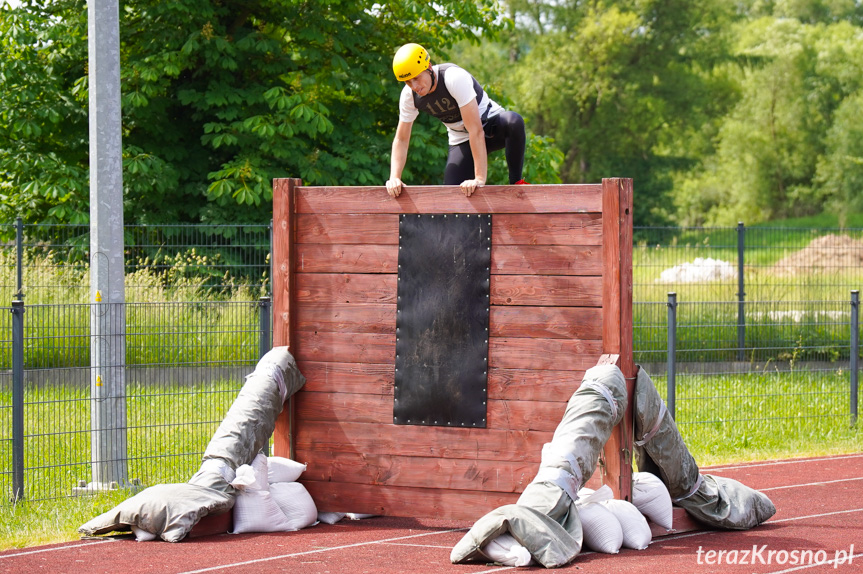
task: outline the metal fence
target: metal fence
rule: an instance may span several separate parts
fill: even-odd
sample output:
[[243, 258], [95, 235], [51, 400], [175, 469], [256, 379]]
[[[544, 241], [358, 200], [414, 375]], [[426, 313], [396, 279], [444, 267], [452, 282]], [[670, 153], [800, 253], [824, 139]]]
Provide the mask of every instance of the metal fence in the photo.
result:
[[[742, 448], [762, 440], [761, 432], [800, 432], [827, 437], [851, 424], [859, 401], [856, 388], [859, 330], [853, 293], [863, 282], [863, 230], [738, 228], [636, 228], [634, 257], [634, 332], [636, 361], [647, 369], [672, 408], [683, 435], [739, 441]], [[270, 226], [173, 226], [127, 226], [125, 236], [127, 302], [125, 306], [125, 479], [146, 485], [187, 480], [199, 465], [202, 452], [260, 354], [269, 347], [271, 306], [266, 296], [270, 287]], [[18, 223], [0, 226], [0, 294], [11, 306], [0, 309], [0, 489], [3, 499], [18, 493], [28, 499], [59, 498], [92, 481], [98, 457], [92, 450], [94, 439], [91, 390], [88, 262], [89, 230], [88, 226], [31, 226]]]

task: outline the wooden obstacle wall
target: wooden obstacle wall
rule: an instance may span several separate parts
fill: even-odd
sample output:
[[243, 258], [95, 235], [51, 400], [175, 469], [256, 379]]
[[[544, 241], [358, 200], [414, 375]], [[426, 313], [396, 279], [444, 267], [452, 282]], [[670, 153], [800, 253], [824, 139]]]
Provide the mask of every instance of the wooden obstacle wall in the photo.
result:
[[[276, 425], [275, 453], [309, 464], [301, 479], [321, 510], [403, 516], [421, 516], [473, 520], [498, 506], [513, 503], [537, 472], [543, 444], [549, 441], [586, 369], [606, 360], [618, 363], [631, 390], [635, 374], [632, 350], [632, 180], [607, 178], [600, 184], [570, 185], [485, 186], [468, 199], [453, 186], [409, 186], [399, 198], [389, 198], [384, 187], [311, 187], [293, 178], [274, 181], [274, 345], [288, 345], [307, 381]], [[492, 214], [487, 429], [393, 425], [394, 372], [399, 214]], [[631, 469], [631, 411], [607, 444], [601, 465], [592, 482], [605, 481], [620, 498], [629, 498]]]

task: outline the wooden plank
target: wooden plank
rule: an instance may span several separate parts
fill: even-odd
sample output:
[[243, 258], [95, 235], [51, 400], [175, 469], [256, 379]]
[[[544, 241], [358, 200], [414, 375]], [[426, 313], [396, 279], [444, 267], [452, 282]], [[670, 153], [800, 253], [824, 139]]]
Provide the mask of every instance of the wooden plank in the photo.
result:
[[[602, 275], [602, 249], [595, 246], [493, 246], [491, 250], [491, 274], [552, 275]], [[298, 273], [396, 273], [398, 264], [398, 245], [346, 245], [300, 244], [295, 247]]]
[[357, 187], [297, 187], [297, 209], [299, 213], [341, 213], [350, 214], [383, 213], [548, 213], [569, 212], [573, 213], [598, 212], [602, 209], [601, 188], [599, 184], [578, 184], [553, 185], [486, 186], [470, 197], [465, 197], [458, 186], [408, 186], [398, 198], [390, 198], [383, 186]]
[[[273, 346], [286, 346], [294, 353], [292, 331], [296, 305], [295, 300], [296, 290], [293, 269], [294, 252], [295, 216], [294, 203], [296, 186], [300, 184], [300, 180], [292, 179], [284, 179], [274, 182], [273, 213], [274, 236], [273, 243], [273, 294], [274, 298], [273, 315]], [[293, 454], [293, 440], [294, 434], [293, 399], [289, 399], [288, 404], [276, 420], [274, 434], [274, 454], [290, 458]]]
[[621, 334], [620, 339], [621, 368], [626, 381], [628, 401], [624, 416], [620, 424], [619, 438], [620, 446], [620, 486], [621, 498], [631, 500], [632, 480], [632, 463], [634, 420], [634, 397], [635, 379], [637, 372], [633, 354], [633, 312], [632, 308], [633, 280], [632, 266], [633, 222], [632, 200], [633, 196], [633, 183], [631, 179], [618, 179], [619, 207], [620, 283]]
[[485, 514], [503, 505], [515, 503], [520, 495], [516, 493], [501, 493], [477, 491], [460, 491], [441, 489], [428, 489], [367, 485], [351, 485], [347, 489], [344, 484], [337, 483], [300, 480], [314, 499], [319, 512], [350, 512], [391, 516], [414, 517], [444, 517], [454, 520], [474, 521]]
[[490, 338], [489, 343], [489, 367], [512, 369], [578, 370], [583, 371], [595, 365], [601, 353], [601, 342], [594, 341], [547, 339], [504, 338]]
[[382, 395], [387, 396], [391, 401], [393, 396], [394, 370], [392, 365], [383, 364], [318, 362], [310, 361], [298, 361], [298, 367], [300, 371], [307, 379], [302, 389], [304, 393], [317, 392], [342, 392], [346, 393]]
[[653, 538], [687, 532], [707, 530], [708, 528], [696, 521], [682, 508], [674, 507], [672, 510], [672, 529], [669, 531], [648, 519], [648, 525], [650, 526], [651, 532]]
[[297, 338], [294, 356], [299, 361], [393, 364], [395, 355], [395, 335], [368, 333], [351, 333], [305, 332], [302, 336]]
[[492, 337], [516, 337], [582, 339], [602, 339], [602, 321], [601, 310], [597, 308], [510, 306], [492, 306], [490, 310], [489, 332]]
[[536, 462], [460, 459], [452, 459], [381, 454], [317, 452], [314, 457], [309, 459], [307, 468], [302, 475], [302, 480], [424, 488], [436, 488], [518, 493], [536, 476], [539, 466]]
[[308, 213], [297, 215], [297, 243], [348, 244], [380, 244], [397, 245], [399, 241], [399, 216], [395, 214], [362, 214], [352, 213], [346, 214]]
[[566, 409], [567, 402], [521, 401], [510, 401], [488, 400], [488, 428], [516, 430], [520, 429], [544, 431], [554, 431], [560, 422]]
[[393, 400], [391, 396], [363, 394], [352, 394], [344, 392], [300, 392], [295, 395], [297, 416], [303, 421], [327, 421], [331, 422], [348, 421], [359, 423], [392, 424], [393, 420]]
[[296, 441], [297, 461], [310, 462], [320, 452], [382, 454], [398, 454], [404, 456], [425, 456], [446, 459], [457, 459], [515, 461], [539, 463], [543, 445], [552, 439], [553, 432], [541, 431], [459, 428], [434, 427], [435, 432], [429, 432], [429, 427], [385, 424], [368, 424], [351, 421], [326, 421], [304, 420], [297, 430]]
[[[394, 371], [393, 365], [356, 363], [332, 363], [308, 361], [300, 361], [298, 367], [307, 380], [303, 388], [303, 393], [322, 392], [337, 392], [378, 395], [393, 397]], [[488, 398], [493, 400], [566, 402], [580, 385], [585, 371], [539, 371], [516, 369], [497, 369], [491, 368], [488, 377]]]
[[397, 291], [397, 276], [393, 274], [323, 274], [297, 273], [296, 278], [296, 299], [298, 303], [304, 305], [308, 303], [396, 303]]
[[493, 246], [491, 260], [491, 273], [515, 275], [521, 274], [530, 275], [602, 275], [602, 249], [596, 246]]
[[583, 379], [584, 371], [533, 370], [515, 369], [502, 369], [490, 368], [488, 378], [488, 398], [513, 401], [567, 401], [580, 385]]
[[513, 275], [491, 275], [490, 298], [492, 305], [541, 305], [557, 307], [568, 306], [602, 307], [602, 276], [581, 277], [577, 276], [535, 276]]
[[395, 334], [396, 313], [397, 309], [396, 304], [369, 304], [345, 303], [323, 304], [318, 303], [299, 306], [296, 315], [296, 331], [301, 332], [305, 331], [318, 332], [367, 333]]
[[296, 252], [296, 273], [393, 273], [397, 272], [398, 256], [398, 245], [349, 245], [299, 244], [295, 246]]
[[591, 213], [567, 214], [501, 214], [493, 216], [493, 243], [497, 245], [586, 245], [598, 246], [602, 244], [602, 218], [600, 213]]
[[[359, 423], [380, 424], [384, 425], [393, 423], [393, 399], [388, 395], [354, 394], [343, 392], [302, 392], [295, 395], [297, 416], [304, 421], [349, 421]], [[487, 407], [487, 429], [554, 431], [563, 415], [567, 402], [489, 400]], [[441, 427], [429, 424], [423, 427], [430, 432], [436, 432]]]

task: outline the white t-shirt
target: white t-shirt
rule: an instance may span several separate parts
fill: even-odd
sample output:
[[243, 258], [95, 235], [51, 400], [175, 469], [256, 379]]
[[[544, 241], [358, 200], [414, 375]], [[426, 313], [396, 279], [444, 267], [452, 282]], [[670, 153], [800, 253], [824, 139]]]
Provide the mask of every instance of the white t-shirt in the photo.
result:
[[[447, 67], [444, 77], [444, 83], [447, 89], [456, 101], [457, 106], [461, 108], [477, 97], [474, 87], [474, 79], [467, 71], [457, 66]], [[399, 106], [399, 119], [404, 122], [411, 123], [418, 117], [419, 111], [415, 104], [412, 91], [406, 83], [400, 95]], [[447, 129], [449, 145], [458, 145], [469, 140], [469, 135], [462, 121], [451, 123], [443, 122]], [[483, 95], [478, 105], [481, 116], [488, 107], [488, 119], [497, 115], [504, 109], [490, 98], [483, 89]], [[433, 71], [440, 82], [439, 66], [434, 64]]]

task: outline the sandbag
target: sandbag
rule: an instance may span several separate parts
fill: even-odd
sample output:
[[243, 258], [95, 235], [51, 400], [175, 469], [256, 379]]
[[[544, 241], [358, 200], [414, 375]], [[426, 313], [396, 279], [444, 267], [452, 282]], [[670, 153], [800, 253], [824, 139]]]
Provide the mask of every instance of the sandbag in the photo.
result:
[[611, 490], [606, 484], [598, 489], [584, 496], [587, 489], [580, 491], [580, 498], [576, 504], [583, 531], [584, 545], [593, 551], [611, 554], [618, 553], [623, 543], [623, 533], [621, 525], [615, 515], [604, 503], [613, 497]]
[[288, 530], [300, 530], [316, 523], [318, 514], [314, 501], [305, 487], [301, 483], [293, 482], [270, 483], [269, 488], [271, 496], [286, 517], [288, 524]]
[[665, 485], [657, 476], [648, 472], [634, 472], [632, 476], [632, 502], [641, 514], [666, 530], [671, 530], [673, 514], [671, 498]]
[[317, 517], [319, 521], [331, 525], [336, 523], [340, 521], [346, 517], [346, 513], [334, 512], [319, 512]]
[[529, 551], [510, 535], [505, 533], [492, 540], [482, 548], [483, 553], [489, 556], [494, 562], [505, 566], [516, 567], [528, 566], [534, 564]]
[[491, 556], [484, 553], [483, 548], [492, 540], [503, 534], [508, 533], [522, 546], [528, 549], [533, 559], [548, 569], [563, 566], [576, 557], [581, 548], [582, 538], [579, 522], [579, 531], [575, 534], [568, 532], [559, 523], [548, 516], [534, 509], [516, 504], [501, 506], [481, 517], [455, 546], [451, 553], [451, 562], [456, 563], [475, 561], [489, 562], [493, 560]]
[[284, 457], [270, 456], [267, 461], [268, 469], [268, 483], [295, 482], [306, 469], [308, 465]]
[[765, 521], [775, 514], [776, 508], [767, 496], [731, 479], [700, 474], [697, 464], [689, 452], [670, 414], [665, 407], [651, 379], [643, 368], [639, 368], [635, 387], [635, 434], [634, 453], [639, 470], [649, 472], [659, 477], [666, 486], [674, 504], [683, 508], [698, 521], [712, 527], [737, 530], [751, 528]]
[[613, 428], [621, 420], [627, 404], [625, 380], [619, 368], [613, 365], [603, 365], [588, 369], [582, 383], [570, 399], [562, 419], [556, 429], [551, 442], [543, 447], [541, 464], [536, 477], [524, 490], [515, 504], [501, 507], [481, 518], [452, 550], [451, 559], [453, 563], [490, 559], [481, 549], [500, 534], [509, 533], [530, 552], [534, 560], [546, 567], [557, 567], [569, 563], [580, 551], [583, 538], [582, 525], [575, 505], [578, 491], [585, 480], [593, 474], [599, 455]]
[[600, 503], [611, 511], [619, 523], [622, 531], [622, 547], [638, 550], [646, 549], [649, 545], [652, 539], [652, 533], [646, 519], [633, 504], [625, 500], [610, 499]]
[[270, 492], [265, 490], [250, 489], [237, 492], [233, 513], [233, 525], [232, 534], [252, 533], [279, 532], [294, 530], [287, 518], [273, 498]]
[[179, 542], [205, 516], [230, 511], [234, 504], [234, 496], [217, 490], [190, 484], [165, 484], [152, 486], [125, 500], [114, 508], [92, 519], [78, 528], [78, 531], [86, 535], [99, 535], [115, 531], [128, 533], [133, 526], [142, 531], [155, 535], [168, 542]]

